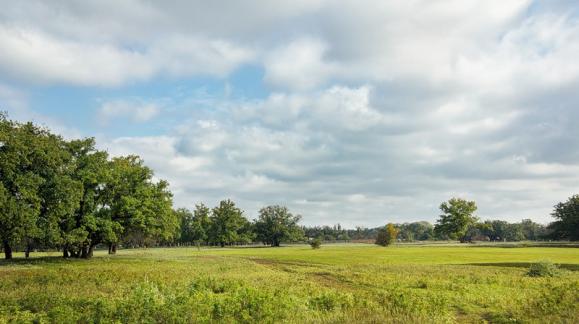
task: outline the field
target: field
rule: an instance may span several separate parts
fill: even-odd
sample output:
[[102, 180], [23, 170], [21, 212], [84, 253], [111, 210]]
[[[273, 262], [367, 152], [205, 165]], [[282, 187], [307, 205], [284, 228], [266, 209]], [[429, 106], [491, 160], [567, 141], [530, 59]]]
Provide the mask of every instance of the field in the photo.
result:
[[[303, 245], [277, 248], [261, 248], [197, 249], [191, 248], [120, 250], [117, 255], [110, 257], [100, 250], [92, 260], [63, 260], [55, 253], [27, 260], [17, 259], [11, 262], [0, 262], [0, 322], [164, 322], [296, 322], [344, 323], [427, 322], [475, 322], [512, 323], [527, 322], [548, 323], [558, 322], [579, 323], [579, 248], [536, 247], [398, 246], [385, 248], [366, 244], [323, 245], [318, 251]], [[526, 275], [530, 263], [545, 259], [561, 265], [562, 270], [555, 277], [530, 277]]]

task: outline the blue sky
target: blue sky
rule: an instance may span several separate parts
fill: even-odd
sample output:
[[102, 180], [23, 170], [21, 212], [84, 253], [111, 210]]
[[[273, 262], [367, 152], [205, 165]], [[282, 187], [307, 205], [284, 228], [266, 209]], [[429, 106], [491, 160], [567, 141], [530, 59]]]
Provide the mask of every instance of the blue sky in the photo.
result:
[[518, 221], [526, 217], [546, 224], [553, 205], [579, 191], [579, 91], [579, 26], [577, 1], [486, 0], [412, 1], [176, 1], [0, 1], [0, 108], [16, 120], [34, 120], [69, 138], [92, 136], [112, 155], [138, 154], [154, 169], [157, 177], [169, 180], [178, 207], [192, 207], [200, 201], [212, 206], [225, 197], [236, 200], [251, 219], [260, 207], [270, 204], [283, 204], [302, 216], [307, 225], [340, 223], [346, 226], [375, 226], [385, 223], [437, 219], [439, 203], [454, 196], [478, 201], [480, 218]]

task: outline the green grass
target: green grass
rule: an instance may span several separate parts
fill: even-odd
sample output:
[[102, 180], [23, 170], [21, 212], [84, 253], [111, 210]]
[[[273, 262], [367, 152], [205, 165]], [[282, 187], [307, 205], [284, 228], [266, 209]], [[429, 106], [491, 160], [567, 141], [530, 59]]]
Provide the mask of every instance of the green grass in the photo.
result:
[[[65, 260], [45, 255], [30, 260], [18, 259], [12, 262], [0, 262], [0, 322], [164, 322], [295, 322], [343, 323], [362, 322], [383, 323], [387, 322], [514, 323], [579, 322], [579, 249], [542, 247], [513, 248], [458, 246], [404, 246], [382, 247], [359, 244], [325, 245], [317, 251], [305, 245], [276, 248], [197, 249], [193, 248], [122, 250], [116, 256], [108, 257], [100, 250], [92, 260]], [[547, 259], [562, 266], [562, 270], [554, 277], [531, 277], [527, 275], [530, 263]]]

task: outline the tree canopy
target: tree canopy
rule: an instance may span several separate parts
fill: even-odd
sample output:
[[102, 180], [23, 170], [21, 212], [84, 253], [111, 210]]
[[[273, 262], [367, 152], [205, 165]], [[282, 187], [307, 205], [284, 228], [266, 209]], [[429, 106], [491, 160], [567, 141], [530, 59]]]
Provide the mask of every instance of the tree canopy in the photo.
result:
[[259, 217], [255, 223], [255, 230], [257, 237], [257, 239], [264, 243], [273, 246], [280, 246], [280, 243], [290, 241], [296, 241], [303, 238], [303, 232], [298, 224], [301, 218], [299, 215], [292, 215], [289, 211], [287, 207], [276, 205], [262, 208], [259, 212]]
[[442, 213], [434, 229], [435, 233], [441, 237], [455, 240], [457, 239], [464, 240], [469, 227], [473, 225], [477, 222], [478, 218], [472, 214], [478, 209], [474, 201], [469, 201], [459, 198], [451, 198], [448, 202], [444, 202], [439, 206]]
[[579, 195], [572, 195], [566, 202], [561, 202], [554, 206], [554, 209], [551, 215], [557, 220], [550, 224], [549, 228], [553, 231], [551, 235], [556, 239], [563, 239], [575, 241], [579, 240]]
[[14, 245], [25, 246], [26, 256], [35, 247], [62, 249], [64, 257], [91, 257], [95, 246], [102, 243], [114, 246], [124, 238], [132, 236], [156, 240], [172, 240], [178, 229], [178, 219], [173, 212], [171, 194], [166, 181], [153, 182], [153, 172], [136, 156], [108, 158], [108, 153], [95, 149], [95, 141], [91, 138], [67, 141], [46, 129], [30, 123], [20, 123], [8, 120], [5, 114], [0, 114], [0, 240], [7, 259], [11, 258]]

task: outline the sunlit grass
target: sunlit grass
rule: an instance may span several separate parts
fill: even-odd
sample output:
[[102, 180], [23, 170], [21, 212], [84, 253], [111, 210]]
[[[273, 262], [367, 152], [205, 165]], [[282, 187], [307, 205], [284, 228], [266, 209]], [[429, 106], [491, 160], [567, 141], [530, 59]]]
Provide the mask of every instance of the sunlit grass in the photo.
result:
[[[63, 260], [55, 256], [0, 263], [0, 322], [10, 321], [71, 322], [119, 321], [126, 322], [280, 322], [437, 322], [579, 322], [579, 271], [579, 250], [574, 248], [514, 248], [451, 246], [397, 246], [385, 248], [371, 245], [343, 245], [325, 245], [317, 251], [305, 245], [276, 248], [254, 248], [204, 249], [188, 248], [120, 250], [117, 256], [110, 257], [100, 250], [92, 260]], [[545, 259], [563, 265], [564, 270], [556, 277], [536, 278], [527, 276], [529, 263]]]

